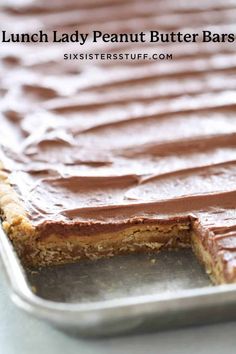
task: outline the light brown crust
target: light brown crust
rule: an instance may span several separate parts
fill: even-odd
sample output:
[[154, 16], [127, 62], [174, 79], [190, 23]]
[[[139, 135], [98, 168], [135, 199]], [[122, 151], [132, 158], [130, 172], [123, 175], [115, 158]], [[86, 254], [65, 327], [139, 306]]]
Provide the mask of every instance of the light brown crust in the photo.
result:
[[214, 261], [214, 259], [207, 249], [205, 248], [201, 242], [199, 236], [198, 238], [194, 232], [191, 238], [192, 248], [196, 256], [200, 262], [204, 265], [205, 269], [206, 272], [214, 284], [219, 284], [232, 283], [233, 279], [231, 279], [231, 281], [225, 276], [224, 267], [223, 261], [218, 257]]
[[96, 259], [113, 256], [117, 254], [159, 250], [162, 248], [169, 249], [174, 249], [182, 247], [190, 247], [189, 230], [189, 225], [172, 225], [168, 226], [138, 225], [137, 226], [128, 228], [123, 231], [83, 237], [74, 235], [63, 237], [59, 235], [55, 234], [48, 235], [48, 237], [43, 239], [39, 239], [33, 243], [26, 245], [23, 258], [26, 263], [35, 266], [40, 265], [57, 264], [71, 262], [75, 262], [81, 259]]
[[0, 162], [0, 204], [3, 216], [4, 216], [4, 225], [13, 225], [22, 221], [23, 219], [28, 222], [25, 209], [20, 200], [17, 194], [12, 187], [8, 178], [8, 177], [7, 173], [2, 170], [2, 166]]
[[[13, 243], [20, 257], [26, 245], [30, 242], [35, 239], [36, 234], [36, 230], [30, 222], [27, 216], [26, 211], [17, 194], [11, 185], [6, 172], [0, 169], [0, 210], [3, 230], [5, 231]], [[0, 168], [2, 168], [1, 163]]]

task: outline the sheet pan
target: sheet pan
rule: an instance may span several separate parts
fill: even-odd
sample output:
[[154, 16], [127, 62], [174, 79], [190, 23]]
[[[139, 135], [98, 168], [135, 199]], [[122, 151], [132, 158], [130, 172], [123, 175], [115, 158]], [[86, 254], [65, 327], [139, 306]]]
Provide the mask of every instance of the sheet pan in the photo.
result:
[[0, 227], [0, 252], [9, 283], [10, 295], [15, 304], [29, 313], [71, 334], [90, 337], [118, 335], [122, 334], [161, 330], [191, 325], [214, 323], [221, 321], [236, 319], [236, 285], [213, 286], [202, 268], [190, 250], [170, 251], [165, 251], [158, 253], [125, 255], [97, 261], [82, 261], [76, 264], [38, 269], [33, 271], [24, 269], [9, 240]]

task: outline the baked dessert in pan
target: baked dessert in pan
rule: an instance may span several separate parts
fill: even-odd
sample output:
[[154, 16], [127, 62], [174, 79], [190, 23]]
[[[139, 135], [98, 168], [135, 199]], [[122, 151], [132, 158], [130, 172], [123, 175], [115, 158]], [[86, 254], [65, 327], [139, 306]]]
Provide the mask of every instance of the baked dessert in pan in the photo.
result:
[[[156, 251], [186, 247], [192, 248], [216, 284], [236, 282], [236, 216], [235, 212], [236, 194], [236, 47], [230, 43], [163, 43], [159, 46], [153, 43], [100, 43], [95, 47], [90, 44], [84, 46], [84, 52], [97, 53], [173, 53], [173, 60], [118, 60], [64, 61], [63, 54], [75, 51], [75, 44], [5, 44], [0, 54], [2, 70], [0, 88], [2, 96], [1, 108], [0, 153], [1, 168], [0, 181], [0, 204], [2, 225], [25, 265], [34, 266], [74, 262], [84, 258], [96, 259], [123, 253]], [[61, 32], [71, 32], [78, 21], [83, 34], [96, 29], [101, 31], [121, 33], [153, 30], [199, 32], [206, 27], [220, 33], [233, 31], [236, 8], [232, 1], [145, 1], [102, 0], [90, 2], [80, 1], [57, 1], [54, 5], [42, 0], [24, 3], [20, 6], [6, 5], [1, 13], [3, 27], [8, 31], [31, 32], [37, 28], [47, 31], [57, 28]]]

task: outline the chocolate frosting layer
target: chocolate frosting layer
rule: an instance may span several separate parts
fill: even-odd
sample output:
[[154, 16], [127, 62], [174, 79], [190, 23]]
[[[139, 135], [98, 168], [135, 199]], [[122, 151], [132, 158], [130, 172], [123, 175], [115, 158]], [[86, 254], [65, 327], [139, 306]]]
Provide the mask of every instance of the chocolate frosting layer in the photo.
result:
[[[101, 52], [114, 53], [155, 53], [159, 51], [173, 54], [173, 61], [63, 61], [63, 53], [74, 53], [76, 46], [71, 44], [3, 44], [0, 55], [2, 73], [0, 88], [2, 99], [1, 104], [0, 157], [12, 183], [24, 204], [30, 221], [40, 230], [56, 229], [65, 234], [69, 230], [84, 230], [88, 234], [103, 230], [107, 232], [132, 223], [157, 221], [162, 222], [191, 220], [195, 229], [208, 245], [212, 243], [225, 260], [234, 266], [236, 261], [236, 113], [236, 54], [235, 45], [228, 43], [165, 43], [161, 44], [141, 43], [100, 44], [95, 47], [89, 43], [78, 49], [86, 53]], [[11, 31], [32, 32], [38, 29], [49, 31], [56, 28], [61, 32], [71, 32], [79, 28], [80, 32], [88, 32], [95, 29], [110, 33], [135, 32], [152, 30], [197, 32], [207, 28], [218, 33], [235, 32], [236, 2], [229, 0], [171, 1], [173, 0], [149, 1], [98, 0], [94, 1], [61, 0], [54, 2], [32, 0], [16, 5], [10, 2], [3, 6], [0, 18], [4, 28]]]

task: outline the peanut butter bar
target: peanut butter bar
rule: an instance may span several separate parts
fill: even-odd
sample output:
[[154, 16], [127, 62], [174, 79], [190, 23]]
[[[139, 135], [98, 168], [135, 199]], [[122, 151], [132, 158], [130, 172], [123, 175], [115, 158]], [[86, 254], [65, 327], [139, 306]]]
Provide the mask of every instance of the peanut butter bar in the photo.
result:
[[[236, 46], [228, 42], [158, 43], [107, 43], [100, 41], [96, 46], [86, 41], [83, 46], [67, 43], [3, 43], [0, 54], [1, 75], [0, 88], [1, 95], [0, 162], [0, 205], [2, 225], [24, 264], [34, 266], [74, 262], [85, 258], [96, 259], [124, 253], [158, 251], [165, 249], [192, 248], [216, 284], [236, 282], [236, 58]], [[89, 33], [95, 29], [104, 33], [146, 33], [151, 30], [198, 33], [206, 29], [227, 33], [234, 28], [236, 8], [230, 1], [149, 1], [100, 0], [96, 1], [60, 0], [54, 3], [39, 0], [15, 5], [2, 5], [1, 17], [2, 27], [8, 32], [32, 33], [39, 29], [49, 34], [56, 28], [61, 33], [76, 31], [78, 21], [80, 33]], [[91, 60], [64, 60], [63, 55], [77, 52], [91, 54]], [[115, 59], [119, 54], [147, 53], [151, 59], [132, 59], [127, 55], [124, 60]], [[152, 59], [156, 52], [173, 55], [173, 59]], [[107, 53], [111, 59], [104, 60], [95, 53]]]

